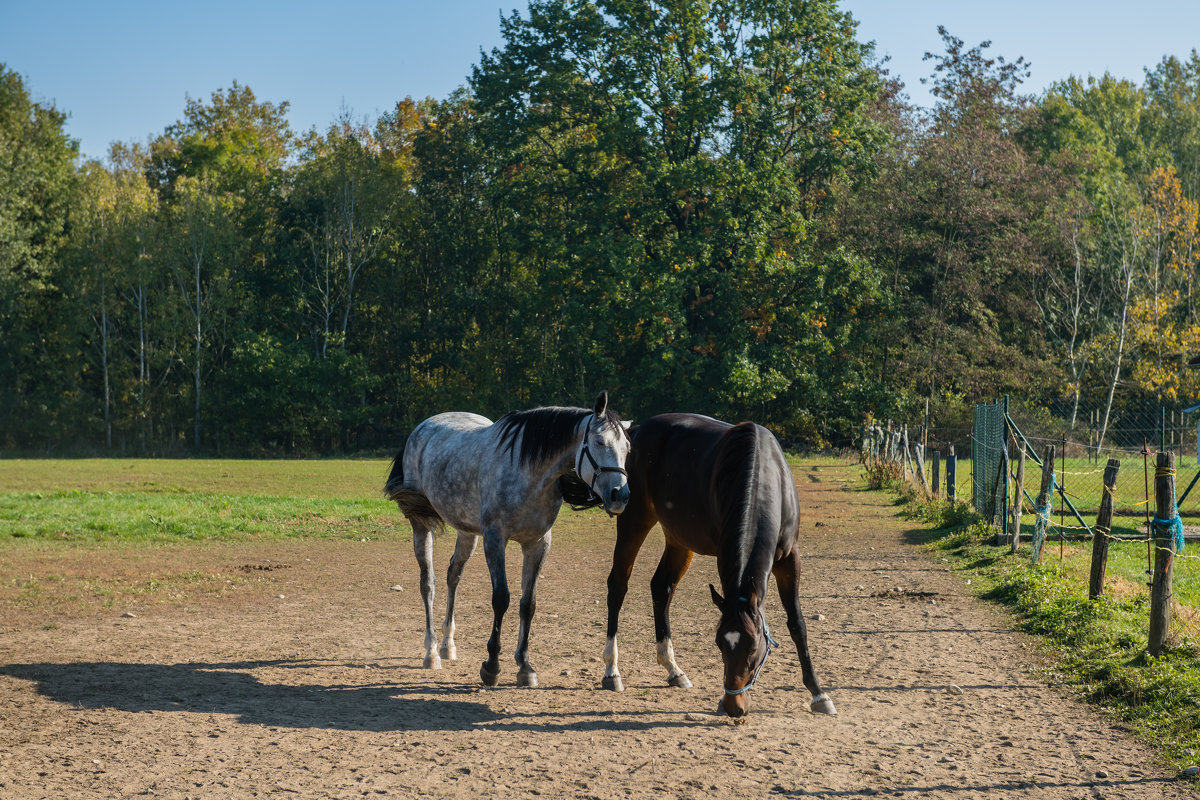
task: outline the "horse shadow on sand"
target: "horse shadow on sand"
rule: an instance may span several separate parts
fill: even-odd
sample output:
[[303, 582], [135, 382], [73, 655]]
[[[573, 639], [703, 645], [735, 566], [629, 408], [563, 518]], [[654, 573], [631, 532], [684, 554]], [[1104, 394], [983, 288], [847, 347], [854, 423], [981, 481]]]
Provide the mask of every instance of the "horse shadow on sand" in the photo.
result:
[[[394, 668], [375, 669], [376, 681], [333, 683], [319, 681], [326, 668], [357, 666], [336, 662], [298, 659], [244, 662], [168, 664], [105, 662], [36, 663], [0, 665], [0, 674], [33, 682], [39, 695], [82, 710], [114, 709], [125, 712], [172, 712], [232, 715], [239, 723], [285, 728], [311, 728], [367, 732], [499, 730], [559, 731], [564, 730], [645, 730], [669, 727], [693, 727], [693, 723], [659, 714], [578, 709], [552, 713], [509, 714], [492, 710], [475, 685], [457, 686], [439, 682], [407, 682], [398, 678]], [[297, 670], [295, 683], [261, 681], [252, 670]]]

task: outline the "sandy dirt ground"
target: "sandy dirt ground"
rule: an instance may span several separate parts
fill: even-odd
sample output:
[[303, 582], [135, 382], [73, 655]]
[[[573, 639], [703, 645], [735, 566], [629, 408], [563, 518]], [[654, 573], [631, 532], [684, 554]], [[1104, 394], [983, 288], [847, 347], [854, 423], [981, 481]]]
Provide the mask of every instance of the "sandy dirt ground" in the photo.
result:
[[[621, 656], [625, 693], [601, 691], [605, 586], [612, 538], [598, 535], [557, 537], [542, 578], [531, 649], [542, 686], [518, 690], [511, 655], [516, 635], [515, 600], [505, 627], [505, 670], [496, 689], [481, 688], [477, 676], [490, 623], [490, 593], [481, 551], [468, 565], [459, 602], [458, 661], [437, 672], [421, 669], [423, 619], [411, 547], [406, 539], [362, 542], [296, 542], [123, 548], [33, 548], [0, 554], [4, 577], [60, 575], [59, 583], [103, 588], [102, 577], [171, 584], [139, 601], [7, 604], [0, 625], [0, 798], [26, 798], [681, 797], [1191, 798], [1194, 790], [1101, 714], [1045, 684], [1035, 646], [932, 555], [909, 543], [887, 497], [860, 491], [856, 467], [830, 460], [799, 471], [805, 607], [816, 668], [841, 713], [835, 717], [812, 715], [790, 641], [771, 657], [751, 698], [751, 713], [744, 725], [713, 717], [721, 687], [720, 659], [713, 640], [717, 618], [705, 584], [715, 580], [715, 562], [698, 558], [680, 586], [673, 609], [676, 653], [695, 688], [669, 689], [654, 654], [648, 583], [662, 540], [653, 533], [636, 568], [622, 619]], [[766, 610], [777, 631], [787, 627], [774, 594]], [[448, 535], [439, 541], [437, 567], [443, 571], [454, 540]], [[510, 575], [517, 576], [520, 550], [510, 548]]]

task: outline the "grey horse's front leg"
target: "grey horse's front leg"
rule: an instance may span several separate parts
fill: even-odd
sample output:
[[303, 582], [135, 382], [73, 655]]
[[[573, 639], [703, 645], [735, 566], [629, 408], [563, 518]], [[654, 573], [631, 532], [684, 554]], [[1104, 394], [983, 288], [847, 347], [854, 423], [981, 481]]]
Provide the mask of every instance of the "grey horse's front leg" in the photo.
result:
[[484, 542], [484, 552], [492, 582], [493, 627], [487, 643], [488, 659], [481, 665], [480, 676], [484, 685], [495, 686], [498, 682], [500, 671], [499, 657], [501, 650], [500, 638], [503, 619], [510, 602], [510, 597], [505, 568], [505, 548], [508, 541], [496, 527], [486, 527], [482, 534]]
[[522, 592], [519, 608], [520, 621], [517, 648], [513, 655], [519, 667], [517, 678], [517, 686], [534, 687], [538, 685], [537, 674], [528, 659], [528, 642], [532, 618], [536, 609], [536, 591], [538, 578], [551, 543], [551, 530], [540, 539], [523, 545]]
[[457, 591], [465, 565], [477, 547], [478, 538], [476, 534], [468, 532], [459, 532], [454, 552], [447, 570], [447, 595], [446, 614], [442, 627], [442, 641], [439, 652], [442, 659], [457, 660], [454, 636], [456, 628], [455, 623], [455, 610]]

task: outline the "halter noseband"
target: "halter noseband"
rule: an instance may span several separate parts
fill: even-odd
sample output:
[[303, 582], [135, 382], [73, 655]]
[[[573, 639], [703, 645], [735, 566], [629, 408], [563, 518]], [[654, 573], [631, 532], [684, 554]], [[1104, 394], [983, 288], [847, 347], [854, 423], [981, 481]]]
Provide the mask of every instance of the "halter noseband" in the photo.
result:
[[[597, 419], [594, 412], [586, 427], [582, 445], [576, 460], [575, 471], [581, 478], [581, 469], [584, 457], [586, 457], [593, 470], [593, 477], [587, 485], [590, 494], [589, 503], [595, 505], [603, 504], [603, 498], [596, 492], [595, 485], [596, 480], [604, 473], [618, 473], [628, 478], [628, 474], [625, 468], [599, 465], [591, 453], [589, 447], [590, 434], [593, 422]], [[624, 434], [623, 428], [618, 424], [618, 429]], [[606, 509], [610, 516], [615, 516]]]
[[[752, 678], [747, 685], [739, 689], [731, 690], [723, 686], [726, 695], [735, 696], [745, 693], [754, 687], [773, 647], [778, 647], [779, 643], [772, 637], [764, 615], [760, 607], [757, 614], [762, 621], [764, 634], [766, 641], [766, 647], [762, 658], [759, 662]], [[741, 601], [749, 602], [747, 598], [737, 598]]]

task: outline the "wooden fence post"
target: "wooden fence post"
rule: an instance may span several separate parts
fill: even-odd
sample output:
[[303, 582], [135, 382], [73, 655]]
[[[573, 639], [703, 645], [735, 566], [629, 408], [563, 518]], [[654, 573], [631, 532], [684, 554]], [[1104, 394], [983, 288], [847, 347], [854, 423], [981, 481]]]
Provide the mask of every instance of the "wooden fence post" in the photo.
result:
[[951, 444], [949, 453], [946, 459], [946, 494], [949, 502], [953, 503], [957, 500], [956, 489], [956, 477], [957, 457], [954, 451], [954, 446]]
[[[1173, 571], [1175, 544], [1173, 530], [1157, 522], [1152, 525], [1152, 536], [1155, 552], [1150, 614], [1149, 653], [1156, 657], [1166, 645], [1170, 626]], [[1177, 514], [1174, 483], [1175, 455], [1169, 452], [1159, 452], [1156, 459], [1155, 484], [1156, 518], [1163, 520], [1173, 520]]]
[[1020, 543], [1020, 527], [1023, 508], [1024, 477], [1027, 454], [1024, 444], [1018, 443], [1019, 452], [1016, 483], [1013, 493], [1012, 530], [1009, 537], [1010, 553], [1016, 553]]
[[907, 424], [902, 429], [901, 442], [902, 456], [901, 460], [902, 468], [902, 476], [904, 481], [908, 482], [908, 472], [910, 465], [909, 440]]
[[924, 455], [924, 446], [915, 442], [912, 444], [914, 472], [918, 483], [927, 498], [930, 494], [929, 488], [925, 474]]
[[990, 516], [990, 522], [1000, 521], [994, 537], [994, 546], [1000, 546], [1006, 542], [1006, 533], [1004, 529], [1008, 522], [1007, 515], [1002, 507], [1008, 496], [1010, 467], [1007, 446], [1001, 450], [1001, 457], [998, 468], [995, 486], [992, 493], [992, 512]]
[[1094, 531], [1089, 588], [1089, 598], [1094, 599], [1103, 594], [1114, 502], [1113, 493], [1121, 461], [1109, 458], [1104, 472], [1102, 496]]
[[1033, 538], [1033, 551], [1032, 564], [1039, 564], [1047, 533], [1049, 518], [1048, 509], [1052, 507], [1053, 497], [1053, 492], [1055, 453], [1055, 445], [1047, 445], [1042, 466], [1042, 475], [1040, 489], [1035, 504], [1035, 512], [1037, 516]]
[[933, 497], [936, 501], [940, 494], [940, 470], [941, 454], [940, 450], [936, 449], [930, 452], [932, 457], [931, 464], [931, 485]]

